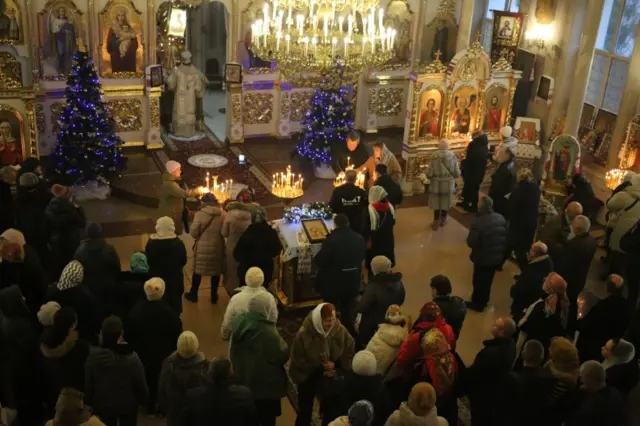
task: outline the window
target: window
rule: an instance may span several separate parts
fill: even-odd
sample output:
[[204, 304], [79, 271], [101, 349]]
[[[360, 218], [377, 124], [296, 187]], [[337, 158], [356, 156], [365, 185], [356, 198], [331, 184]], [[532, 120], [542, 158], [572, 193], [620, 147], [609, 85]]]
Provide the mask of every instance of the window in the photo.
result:
[[485, 16], [482, 25], [482, 44], [485, 51], [490, 52], [492, 40], [493, 22], [493, 14], [492, 10], [498, 10], [514, 12], [519, 12], [520, 0], [487, 0], [487, 7]]
[[614, 114], [618, 114], [621, 99], [629, 71], [629, 65], [635, 41], [637, 25], [640, 21], [640, 0], [605, 0], [605, 3], [596, 41], [596, 46], [593, 63], [591, 68], [585, 101], [597, 109], [602, 109]]

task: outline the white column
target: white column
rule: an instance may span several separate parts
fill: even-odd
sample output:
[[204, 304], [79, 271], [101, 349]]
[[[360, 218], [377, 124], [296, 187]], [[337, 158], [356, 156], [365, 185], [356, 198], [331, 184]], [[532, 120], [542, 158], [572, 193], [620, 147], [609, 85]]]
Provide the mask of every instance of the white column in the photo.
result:
[[581, 116], [591, 68], [594, 55], [595, 44], [604, 6], [604, 0], [589, 0], [588, 5], [583, 32], [575, 68], [575, 72], [572, 79], [572, 86], [567, 113], [567, 117], [564, 129], [564, 133], [572, 135], [577, 137], [578, 133], [580, 120]]
[[474, 0], [462, 0], [462, 3], [457, 38], [456, 53], [468, 47], [471, 41], [472, 34], [471, 33], [473, 21], [473, 16], [475, 4]]
[[640, 96], [640, 73], [637, 71], [640, 70], [640, 25], [638, 25], [636, 31], [636, 41], [629, 65], [627, 79], [612, 136], [612, 140], [608, 153], [607, 169], [617, 167], [619, 163], [618, 154], [626, 135], [626, 130], [629, 123], [633, 117], [638, 106], [638, 100]]
[[422, 44], [422, 35], [424, 24], [424, 19], [426, 5], [426, 1], [419, 1], [417, 20], [415, 22], [418, 24], [414, 26], [412, 37], [413, 42], [412, 47], [410, 62], [411, 66], [411, 71], [414, 71], [415, 67], [419, 63], [421, 58]]

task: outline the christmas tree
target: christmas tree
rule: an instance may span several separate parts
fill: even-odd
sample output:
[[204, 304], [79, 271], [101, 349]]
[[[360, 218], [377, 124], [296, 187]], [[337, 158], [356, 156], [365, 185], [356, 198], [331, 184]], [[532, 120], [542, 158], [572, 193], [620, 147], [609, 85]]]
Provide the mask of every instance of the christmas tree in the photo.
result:
[[349, 132], [353, 130], [354, 110], [346, 88], [317, 89], [311, 101], [310, 108], [302, 122], [304, 127], [301, 140], [297, 147], [298, 154], [311, 160], [316, 164], [323, 163], [327, 164], [331, 163], [331, 150], [334, 144], [344, 143]]
[[57, 138], [54, 156], [53, 171], [58, 181], [67, 184], [78, 184], [95, 180], [108, 184], [110, 179], [119, 176], [124, 167], [121, 147], [123, 142], [117, 135], [113, 119], [109, 117], [105, 104], [102, 100], [101, 86], [92, 61], [86, 53], [78, 52], [74, 55], [71, 73], [67, 80], [65, 107], [58, 121], [60, 128]]

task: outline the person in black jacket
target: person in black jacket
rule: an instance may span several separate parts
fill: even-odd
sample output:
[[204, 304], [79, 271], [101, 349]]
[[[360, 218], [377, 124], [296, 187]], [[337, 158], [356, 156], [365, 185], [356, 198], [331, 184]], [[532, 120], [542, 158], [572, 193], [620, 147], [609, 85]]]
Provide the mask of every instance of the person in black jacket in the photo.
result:
[[52, 273], [51, 278], [57, 280], [65, 266], [72, 260], [81, 240], [81, 230], [86, 226], [86, 220], [84, 210], [75, 201], [69, 188], [61, 185], [55, 184], [52, 188], [52, 192], [55, 198], [51, 200], [46, 209], [46, 216], [50, 231], [50, 236], [49, 245], [52, 257]]
[[49, 231], [46, 213], [45, 212], [48, 205], [52, 198], [51, 192], [43, 185], [38, 177], [35, 173], [24, 173], [20, 178], [20, 185], [14, 203], [16, 228], [24, 234], [25, 238], [30, 246], [34, 247], [38, 254], [42, 263], [46, 265], [49, 258], [49, 251], [48, 247], [49, 237]]
[[164, 216], [158, 219], [156, 223], [156, 233], [151, 235], [145, 249], [149, 267], [150, 276], [162, 278], [166, 286], [166, 288], [163, 299], [180, 315], [182, 311], [182, 296], [184, 292], [184, 280], [183, 269], [187, 262], [187, 256], [186, 249], [183, 242], [179, 239], [175, 232], [175, 226], [172, 218]]
[[503, 405], [503, 387], [507, 382], [509, 373], [516, 357], [516, 349], [513, 337], [516, 331], [516, 324], [510, 317], [499, 317], [494, 323], [492, 330], [493, 339], [483, 341], [484, 348], [477, 354], [473, 364], [468, 370], [468, 388], [470, 397], [472, 426], [492, 426], [500, 423], [498, 413]]
[[521, 271], [525, 268], [528, 262], [527, 254], [533, 242], [538, 222], [538, 210], [541, 193], [540, 189], [529, 169], [523, 169], [518, 172], [518, 181], [508, 200], [509, 208], [509, 219], [507, 245], [507, 249], [505, 253], [506, 260], [510, 258], [513, 251]]
[[331, 155], [333, 158], [332, 168], [337, 175], [340, 171], [345, 171], [348, 166], [353, 166], [354, 169], [359, 169], [363, 167], [369, 158], [370, 154], [364, 144], [360, 140], [360, 136], [358, 132], [354, 130], [349, 133], [344, 144], [340, 143], [332, 150]]
[[360, 290], [362, 277], [362, 264], [365, 258], [366, 250], [364, 238], [350, 228], [347, 216], [339, 213], [334, 220], [335, 228], [323, 242], [320, 250], [313, 260], [318, 267], [318, 272], [316, 280], [318, 290], [325, 301], [334, 304], [341, 315], [342, 322], [349, 331], [354, 334], [353, 326], [355, 318], [353, 313], [354, 309], [355, 299]]
[[84, 270], [84, 282], [96, 301], [100, 302], [102, 314], [105, 317], [111, 314], [125, 315], [125, 312], [121, 312], [117, 309], [118, 299], [118, 281], [121, 267], [119, 257], [113, 246], [107, 243], [102, 236], [102, 229], [100, 225], [94, 222], [89, 222], [86, 228], [87, 239], [83, 240], [75, 253], [74, 258], [82, 263]]
[[572, 181], [568, 188], [569, 195], [565, 201], [565, 205], [574, 201], [580, 203], [583, 208], [583, 214], [593, 220], [596, 213], [596, 198], [591, 183], [581, 174], [576, 174], [572, 176]]
[[0, 168], [0, 232], [4, 232], [7, 229], [14, 227], [14, 213], [12, 189], [11, 188], [16, 182], [16, 170], [9, 166]]
[[214, 422], [227, 426], [255, 426], [255, 406], [250, 389], [246, 386], [233, 384], [232, 368], [229, 360], [221, 357], [211, 362], [209, 374], [211, 380], [205, 385], [187, 390], [185, 401], [185, 410], [184, 426], [209, 426]]
[[119, 312], [125, 317], [129, 314], [134, 306], [140, 301], [146, 299], [146, 295], [144, 289], [144, 285], [148, 280], [152, 278], [149, 272], [149, 266], [145, 252], [134, 252], [131, 256], [129, 264], [130, 270], [120, 272], [119, 277], [118, 295], [117, 304]]
[[616, 338], [608, 341], [602, 348], [602, 355], [605, 360], [601, 363], [605, 369], [607, 384], [617, 389], [626, 401], [629, 394], [637, 385], [640, 380], [640, 371], [638, 363], [638, 357], [633, 344], [623, 339]]
[[379, 186], [374, 186], [369, 189], [368, 197], [369, 205], [364, 214], [362, 233], [367, 243], [366, 265], [370, 272], [370, 262], [376, 256], [386, 256], [395, 266], [395, 250], [394, 229], [396, 217], [395, 209], [391, 203], [387, 200], [387, 193], [385, 189]]
[[507, 221], [511, 219], [509, 215], [509, 202], [508, 197], [514, 189], [516, 182], [516, 165], [517, 139], [511, 137], [512, 128], [509, 125], [502, 129], [503, 140], [496, 152], [496, 159], [498, 166], [491, 178], [491, 185], [488, 194], [494, 201], [494, 210], [503, 216]]
[[452, 295], [452, 286], [449, 278], [443, 275], [437, 275], [431, 278], [430, 284], [433, 301], [438, 305], [447, 324], [451, 326], [455, 335], [456, 340], [459, 338], [460, 332], [466, 316], [467, 311], [467, 307], [462, 298]]
[[148, 412], [152, 414], [156, 412], [156, 405], [158, 390], [158, 381], [163, 361], [176, 350], [177, 341], [182, 331], [182, 323], [178, 313], [173, 310], [162, 298], [165, 290], [165, 282], [160, 278], [152, 278], [144, 284], [145, 299], [138, 302], [129, 314], [124, 328], [126, 340], [138, 355], [145, 369], [145, 374], [150, 394]]
[[522, 269], [522, 273], [516, 278], [516, 283], [511, 287], [510, 294], [513, 301], [511, 307], [511, 315], [517, 323], [524, 315], [524, 311], [542, 295], [542, 286], [545, 279], [553, 270], [553, 263], [547, 252], [547, 246], [543, 243], [538, 241], [532, 245], [528, 255], [529, 261], [527, 265]]
[[22, 176], [28, 173], [33, 175], [37, 178], [38, 182], [38, 186], [42, 188], [46, 188], [46, 184], [43, 178], [43, 172], [42, 165], [40, 159], [33, 157], [29, 157], [24, 160], [16, 174], [17, 187], [18, 193], [22, 190], [34, 186], [27, 183], [23, 183]]
[[587, 361], [580, 366], [581, 391], [578, 404], [571, 418], [566, 424], [566, 426], [617, 426], [625, 424], [625, 411], [624, 400], [618, 391], [614, 387], [607, 386], [605, 369], [601, 364], [595, 361]]
[[473, 292], [471, 301], [466, 302], [468, 308], [479, 312], [483, 311], [489, 301], [492, 282], [496, 271], [503, 263], [507, 237], [507, 224], [503, 216], [493, 210], [493, 200], [485, 195], [479, 202], [479, 210], [477, 216], [471, 224], [466, 244], [471, 248], [470, 258], [474, 265], [473, 278]]
[[489, 157], [488, 138], [480, 129], [473, 132], [473, 138], [467, 147], [464, 160], [461, 165], [461, 172], [464, 183], [462, 190], [462, 200], [458, 205], [466, 210], [470, 212], [476, 212], [478, 207], [479, 191], [480, 186], [484, 178]]
[[238, 263], [238, 277], [240, 277], [241, 285], [245, 285], [244, 278], [250, 267], [258, 267], [264, 272], [264, 284], [268, 289], [272, 279], [274, 268], [274, 258], [278, 256], [282, 250], [282, 244], [276, 230], [267, 222], [266, 211], [262, 208], [258, 208], [252, 224], [242, 233], [233, 253], [235, 259]]
[[387, 198], [391, 204], [395, 207], [401, 204], [403, 199], [403, 194], [399, 183], [394, 180], [388, 172], [386, 165], [381, 163], [375, 166], [375, 175], [374, 173], [375, 180], [374, 185], [383, 187], [387, 193]]
[[351, 229], [359, 233], [362, 231], [362, 221], [363, 213], [366, 209], [367, 205], [367, 194], [365, 190], [355, 185], [357, 178], [357, 172], [354, 170], [349, 170], [345, 172], [345, 183], [334, 189], [330, 200], [329, 204], [333, 213], [337, 215], [343, 213], [348, 219]]
[[376, 332], [380, 323], [384, 323], [387, 310], [391, 305], [403, 305], [405, 298], [405, 289], [402, 280], [402, 274], [392, 272], [391, 267], [391, 261], [387, 258], [383, 256], [375, 256], [371, 262], [371, 273], [368, 284], [365, 286], [364, 293], [356, 309], [357, 314], [360, 318], [356, 343], [357, 348], [365, 348]]

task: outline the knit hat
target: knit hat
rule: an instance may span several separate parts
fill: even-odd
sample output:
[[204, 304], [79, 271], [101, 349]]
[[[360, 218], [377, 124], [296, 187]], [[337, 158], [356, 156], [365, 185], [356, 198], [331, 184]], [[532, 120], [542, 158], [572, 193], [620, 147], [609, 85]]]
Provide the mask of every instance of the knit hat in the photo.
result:
[[245, 281], [248, 287], [257, 288], [261, 286], [264, 282], [264, 273], [260, 268], [256, 267], [252, 267], [247, 270], [245, 277]]
[[181, 168], [181, 164], [179, 162], [172, 160], [170, 160], [165, 163], [165, 168], [168, 173], [172, 174], [177, 170]]
[[176, 237], [175, 230], [175, 226], [174, 222], [172, 218], [167, 216], [157, 219], [155, 228], [156, 232], [156, 239], [170, 239]]
[[177, 351], [180, 356], [187, 359], [191, 358], [197, 354], [199, 347], [199, 342], [197, 336], [193, 332], [189, 331], [185, 331], [180, 334], [178, 339], [177, 346]]
[[630, 342], [620, 338], [618, 342], [615, 346], [612, 352], [619, 362], [620, 363], [627, 363], [631, 361], [635, 356], [635, 349], [634, 345]]
[[148, 300], [153, 301], [161, 300], [164, 294], [165, 290], [165, 283], [163, 279], [158, 277], [154, 277], [144, 283], [144, 291]]
[[78, 260], [73, 260], [67, 264], [63, 270], [59, 279], [56, 286], [58, 290], [65, 290], [77, 287], [81, 284], [84, 278], [84, 269], [82, 264]]
[[0, 233], [0, 238], [9, 242], [17, 244], [22, 247], [26, 245], [26, 241], [23, 233], [16, 229], [11, 228], [6, 230], [1, 234]]
[[513, 133], [513, 128], [510, 126], [506, 126], [501, 129], [501, 135], [506, 138], [511, 137]]
[[374, 407], [370, 402], [365, 400], [355, 402], [349, 409], [348, 413], [349, 426], [370, 426], [374, 419]]
[[37, 314], [37, 317], [40, 324], [46, 327], [54, 325], [54, 317], [57, 312], [61, 309], [61, 305], [54, 301], [50, 301], [40, 307], [40, 309]]
[[436, 401], [436, 392], [434, 388], [430, 383], [422, 382], [414, 385], [408, 398], [407, 405], [414, 414], [419, 417], [424, 417], [435, 407]]
[[106, 346], [116, 344], [118, 340], [121, 336], [123, 332], [123, 324], [121, 319], [118, 316], [112, 315], [104, 319], [102, 323], [101, 330], [102, 344]]
[[55, 425], [78, 425], [86, 423], [91, 416], [90, 410], [85, 407], [83, 400], [84, 395], [83, 393], [72, 388], [63, 388], [61, 391], [56, 404]]
[[72, 196], [71, 191], [68, 187], [58, 184], [54, 184], [51, 189], [51, 191], [55, 198], [65, 199], [67, 200]]
[[97, 223], [93, 222], [89, 222], [86, 227], [86, 233], [88, 238], [91, 239], [98, 239], [102, 237], [102, 226]]
[[450, 352], [450, 346], [444, 334], [440, 330], [433, 328], [423, 335], [421, 342], [421, 347], [425, 356], [434, 355], [440, 355], [445, 353]]
[[394, 304], [389, 307], [386, 312], [385, 316], [385, 320], [387, 323], [397, 325], [406, 323], [406, 319], [402, 312], [402, 311], [399, 305]]
[[434, 321], [438, 318], [442, 316], [442, 312], [439, 306], [435, 302], [431, 301], [426, 303], [420, 310], [420, 318], [423, 318], [428, 321]]
[[21, 187], [28, 188], [33, 187], [39, 184], [40, 180], [38, 176], [34, 173], [30, 172], [26, 172], [21, 175], [19, 179], [19, 184]]
[[546, 365], [554, 376], [559, 376], [575, 382], [579, 375], [580, 362], [577, 349], [573, 343], [564, 337], [554, 337], [549, 347], [549, 360]]
[[248, 311], [263, 314], [267, 320], [271, 321], [276, 322], [278, 316], [277, 307], [273, 295], [266, 291], [259, 291], [249, 300], [248, 307]]
[[181, 58], [183, 63], [185, 64], [189, 64], [191, 63], [192, 55], [190, 52], [185, 50], [181, 54]]
[[392, 266], [392, 262], [385, 256], [375, 256], [371, 262], [371, 269], [374, 275], [388, 272]]
[[130, 261], [130, 270], [135, 273], [148, 273], [149, 269], [146, 254], [142, 252], [136, 252], [132, 254]]
[[357, 374], [363, 376], [374, 376], [377, 371], [377, 361], [374, 354], [371, 352], [366, 350], [362, 350], [355, 354], [352, 360], [352, 371]]

